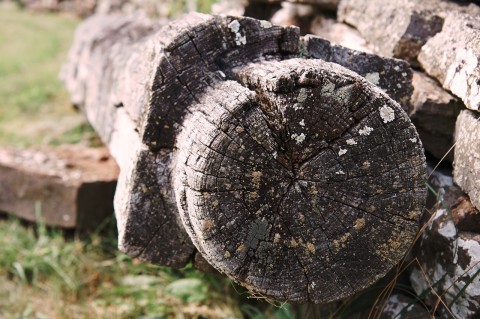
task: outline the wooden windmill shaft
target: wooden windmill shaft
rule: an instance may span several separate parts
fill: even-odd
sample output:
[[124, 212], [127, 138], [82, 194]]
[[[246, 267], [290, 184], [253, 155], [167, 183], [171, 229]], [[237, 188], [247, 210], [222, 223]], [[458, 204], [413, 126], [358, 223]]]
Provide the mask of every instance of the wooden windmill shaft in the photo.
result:
[[[190, 14], [164, 27], [149, 21], [117, 16], [98, 16], [88, 19], [77, 31], [76, 40], [62, 75], [74, 103], [82, 109], [121, 167], [115, 201], [120, 250], [148, 262], [180, 268], [200, 254], [214, 267], [257, 294], [280, 300], [321, 303], [346, 297], [368, 286], [380, 278], [400, 260], [414, 239], [425, 200], [425, 158], [417, 133], [398, 101], [406, 109], [411, 91], [411, 72], [404, 62], [344, 50], [316, 37], [300, 37], [296, 27], [283, 28], [250, 18]], [[380, 88], [368, 82], [358, 73], [377, 83]]]

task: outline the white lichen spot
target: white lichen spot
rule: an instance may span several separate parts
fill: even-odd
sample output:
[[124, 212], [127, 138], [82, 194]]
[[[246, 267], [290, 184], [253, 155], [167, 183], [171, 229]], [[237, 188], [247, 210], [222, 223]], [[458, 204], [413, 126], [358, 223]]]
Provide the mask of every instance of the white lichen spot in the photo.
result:
[[241, 133], [244, 132], [244, 128], [239, 126], [237, 128], [236, 126], [236, 131], [237, 133]]
[[402, 69], [400, 68], [398, 65], [394, 67], [394, 70], [398, 72]]
[[394, 110], [390, 107], [386, 105], [385, 105], [381, 107], [379, 111], [380, 112], [380, 116], [385, 124], [386, 123], [393, 121], [395, 119], [395, 115]]
[[278, 155], [276, 150], [272, 155], [274, 159], [276, 159]]
[[304, 133], [298, 134], [295, 133], [291, 135], [291, 138], [295, 140], [296, 142], [296, 144], [300, 144], [305, 140], [306, 136]]
[[346, 139], [346, 143], [349, 145], [355, 145], [358, 143], [352, 138], [347, 140]]
[[303, 103], [307, 98], [308, 97], [307, 92], [305, 88], [301, 88], [299, 93], [297, 97], [297, 101], [301, 103]]
[[367, 136], [370, 135], [373, 130], [374, 129], [368, 126], [365, 126], [365, 127], [359, 130], [359, 134], [363, 136]]
[[240, 31], [240, 23], [237, 21], [239, 20], [233, 20], [228, 26], [230, 30], [234, 33], [235, 37], [235, 43], [238, 45], [245, 45], [246, 43], [246, 36], [241, 34]]
[[380, 80], [380, 76], [378, 72], [374, 72], [372, 73], [368, 73], [365, 75], [365, 79], [375, 85], [378, 85]]
[[400, 88], [398, 89], [402, 88], [402, 85], [400, 83], [397, 83], [397, 88]]
[[341, 156], [347, 153], [347, 150], [345, 149], [341, 149], [341, 147], [338, 153], [339, 156]]
[[362, 163], [362, 167], [366, 169], [370, 167], [371, 164], [368, 160]]
[[305, 126], [305, 122], [303, 118], [299, 123], [303, 128]]
[[312, 281], [311, 286], [312, 289], [314, 289], [316, 285], [316, 283]]
[[342, 170], [340, 170], [335, 173], [338, 175], [343, 175], [346, 173]]
[[266, 28], [267, 29], [272, 27], [272, 23], [268, 21], [264, 20], [262, 20], [260, 21], [260, 25], [262, 28]]
[[413, 143], [417, 142], [417, 138], [413, 137], [415, 138], [410, 138], [409, 140]]

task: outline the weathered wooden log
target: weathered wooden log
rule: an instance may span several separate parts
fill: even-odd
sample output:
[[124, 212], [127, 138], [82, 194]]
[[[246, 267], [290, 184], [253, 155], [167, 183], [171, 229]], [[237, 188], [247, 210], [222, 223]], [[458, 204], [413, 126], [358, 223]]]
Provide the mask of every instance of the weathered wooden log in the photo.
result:
[[[408, 117], [399, 105], [378, 88], [357, 74], [329, 61], [339, 58], [328, 50], [329, 42], [317, 46], [313, 37], [301, 39], [297, 27], [284, 28], [249, 18], [192, 14], [163, 27], [150, 22], [115, 16], [90, 18], [78, 29], [69, 64], [64, 69], [63, 77], [75, 103], [81, 107], [117, 160], [121, 170], [115, 201], [121, 250], [152, 263], [181, 267], [200, 254], [214, 267], [257, 294], [280, 300], [321, 303], [348, 296], [372, 284], [400, 260], [414, 238], [425, 199], [425, 160], [418, 136]], [[378, 59], [372, 69], [382, 68], [402, 73], [405, 63], [394, 59]], [[346, 66], [367, 71], [369, 55], [364, 55], [362, 67], [343, 60]], [[389, 76], [384, 75], [380, 85], [388, 82]], [[401, 81], [410, 81], [406, 74]]]

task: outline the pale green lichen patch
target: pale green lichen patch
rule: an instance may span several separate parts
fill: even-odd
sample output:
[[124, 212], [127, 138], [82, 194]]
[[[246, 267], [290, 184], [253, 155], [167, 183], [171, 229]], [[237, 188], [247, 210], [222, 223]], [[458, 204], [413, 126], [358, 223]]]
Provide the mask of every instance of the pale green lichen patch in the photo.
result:
[[365, 75], [365, 79], [375, 85], [378, 85], [380, 82], [380, 76], [378, 72], [374, 72], [372, 73], [368, 73]]
[[263, 220], [257, 220], [252, 223], [248, 232], [247, 238], [245, 244], [246, 247], [256, 249], [258, 246], [260, 241], [264, 241], [266, 238], [268, 231], [268, 223], [266, 220], [262, 219]]
[[335, 88], [335, 84], [329, 81], [327, 81], [325, 85], [322, 87], [321, 92], [322, 94], [326, 93], [330, 93], [334, 92]]
[[245, 45], [246, 43], [246, 36], [241, 34], [240, 31], [240, 26], [241, 26], [238, 20], [233, 20], [228, 26], [229, 29], [234, 33], [235, 37], [235, 43], [240, 46], [241, 45]]
[[306, 136], [304, 133], [298, 134], [295, 133], [291, 135], [292, 139], [294, 139], [296, 142], [296, 144], [300, 144], [305, 140]]
[[260, 22], [260, 26], [263, 28], [267, 29], [272, 27], [272, 23], [268, 21], [264, 20], [261, 20]]
[[346, 143], [349, 145], [355, 145], [358, 143], [352, 138], [347, 140], [346, 139]]
[[373, 128], [369, 127], [370, 126], [365, 126], [365, 127], [359, 130], [359, 134], [363, 136], [367, 136], [371, 134], [372, 131], [373, 133]]
[[305, 88], [301, 88], [299, 93], [297, 97], [297, 101], [300, 103], [303, 103], [307, 98], [308, 97], [307, 92]]

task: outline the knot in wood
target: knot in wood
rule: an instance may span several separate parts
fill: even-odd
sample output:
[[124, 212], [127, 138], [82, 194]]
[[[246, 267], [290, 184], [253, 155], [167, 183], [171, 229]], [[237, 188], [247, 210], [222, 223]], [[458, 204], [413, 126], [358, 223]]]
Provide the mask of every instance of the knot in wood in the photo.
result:
[[234, 81], [221, 82], [211, 89], [186, 118], [177, 141], [177, 160], [175, 188], [182, 220], [197, 249], [215, 267], [256, 294], [282, 300], [319, 303], [339, 299], [366, 287], [382, 276], [400, 260], [410, 245], [418, 229], [418, 222], [425, 198], [424, 176], [425, 172], [423, 151], [416, 132], [400, 106], [375, 87], [357, 75], [337, 65], [317, 60], [290, 60], [252, 63], [233, 69]]

